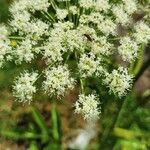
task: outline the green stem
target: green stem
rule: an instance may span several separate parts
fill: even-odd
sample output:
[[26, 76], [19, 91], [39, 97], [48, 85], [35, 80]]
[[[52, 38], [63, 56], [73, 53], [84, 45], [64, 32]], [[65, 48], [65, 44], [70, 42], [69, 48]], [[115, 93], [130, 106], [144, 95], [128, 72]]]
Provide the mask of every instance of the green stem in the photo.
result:
[[129, 101], [128, 102], [128, 97], [126, 97], [123, 101], [123, 103], [121, 105], [120, 111], [118, 112], [117, 117], [115, 121], [114, 127], [118, 127], [120, 122], [121, 122], [122, 116], [127, 107], [127, 105]]
[[69, 21], [71, 22], [72, 20], [69, 8], [70, 6], [70, 2], [68, 1], [66, 1], [66, 5], [68, 12]]
[[48, 16], [48, 17], [52, 19], [53, 22], [55, 22], [55, 19], [47, 12], [44, 13]]
[[51, 22], [51, 21], [55, 22], [54, 18], [47, 12], [45, 11], [43, 11], [41, 12], [44, 17]]
[[102, 135], [100, 146], [100, 150], [101, 148], [102, 150], [105, 145], [106, 141], [108, 141], [109, 136], [115, 125], [119, 114], [120, 114], [120, 110], [121, 112], [123, 107], [124, 108], [123, 106], [125, 102], [125, 100], [122, 100], [118, 107], [118, 108], [112, 120], [107, 126], [104, 131]]
[[13, 131], [7, 131], [3, 130], [5, 131], [0, 131], [0, 135], [6, 137], [6, 138], [19, 139], [38, 139], [42, 138], [42, 135], [33, 133], [31, 132], [20, 133]]
[[66, 64], [68, 61], [70, 57], [71, 53], [69, 52], [64, 63]]
[[121, 39], [118, 37], [114, 37], [116, 38], [109, 38], [110, 41], [115, 41]]
[[138, 80], [145, 71], [150, 65], [150, 57], [146, 62], [145, 61], [143, 65], [142, 65], [140, 70], [137, 74], [135, 78], [135, 82]]
[[[80, 77], [80, 80], [81, 92], [82, 93], [84, 94], [85, 93], [84, 88], [83, 78], [82, 80]], [[78, 57], [76, 51], [75, 53], [75, 57], [77, 62], [78, 62]]]
[[80, 79], [81, 91], [82, 94], [86, 93], [84, 91], [84, 86], [83, 81], [84, 80]]
[[9, 39], [20, 40], [24, 40], [26, 38], [22, 37], [14, 36], [9, 36]]
[[[139, 49], [139, 52], [138, 57], [136, 62], [135, 63], [137, 64], [133, 64], [133, 67], [131, 64], [130, 71], [132, 75], [133, 73], [135, 77], [138, 73], [139, 73], [143, 63], [144, 54], [145, 50], [145, 46], [146, 45], [142, 44]], [[134, 65], [135, 65], [135, 66], [134, 67]]]
[[51, 114], [52, 122], [52, 129], [53, 127], [52, 131], [53, 137], [55, 140], [55, 141], [59, 142], [60, 137], [59, 134], [59, 127], [58, 120], [58, 116], [56, 108], [56, 104], [55, 101], [53, 101], [52, 106]]
[[[119, 126], [119, 123], [123, 121], [120, 120], [122, 120], [124, 112], [127, 108], [128, 107], [128, 103], [130, 99], [131, 98], [127, 97], [122, 101], [120, 102], [122, 103], [120, 103], [118, 111], [117, 111], [115, 116], [114, 116], [113, 120], [104, 131], [102, 136], [101, 143], [100, 147], [103, 148], [103, 145], [104, 147], [106, 141], [108, 141], [109, 136], [111, 132], [111, 130], [112, 132], [114, 128]], [[134, 81], [134, 85], [137, 80], [143, 73], [147, 68], [148, 67], [150, 63], [150, 58], [140, 70], [139, 71], [139, 66], [138, 68], [139, 72], [137, 73], [136, 78]], [[127, 95], [130, 96], [130, 95], [131, 94]]]
[[51, 0], [51, 4], [54, 9], [56, 10], [58, 7], [54, 0]]

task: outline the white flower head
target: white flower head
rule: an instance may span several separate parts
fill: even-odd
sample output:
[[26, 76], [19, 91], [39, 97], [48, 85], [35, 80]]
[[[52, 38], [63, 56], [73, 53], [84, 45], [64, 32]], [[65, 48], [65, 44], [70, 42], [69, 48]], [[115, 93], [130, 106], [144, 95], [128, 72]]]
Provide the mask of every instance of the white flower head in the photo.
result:
[[67, 51], [72, 51], [76, 50], [80, 52], [83, 52], [84, 51], [86, 46], [86, 42], [85, 38], [79, 30], [69, 30], [65, 33], [64, 38], [65, 38], [64, 41], [65, 48], [69, 50]]
[[92, 8], [94, 5], [94, 4], [93, 0], [80, 0], [79, 2], [80, 6], [86, 9]]
[[136, 0], [122, 0], [124, 4], [124, 9], [129, 15], [134, 13], [137, 9], [137, 7]]
[[10, 45], [10, 41], [8, 40], [4, 41], [0, 41], [0, 68], [4, 66], [3, 65], [7, 59], [7, 58], [12, 57], [10, 55], [12, 51], [12, 49]]
[[112, 44], [107, 41], [107, 37], [103, 36], [102, 36], [98, 38], [97, 37], [96, 42], [92, 42], [91, 49], [92, 53], [94, 53], [96, 55], [102, 55], [100, 54], [108, 56], [109, 55], [112, 53], [113, 45], [114, 44]]
[[29, 9], [32, 11], [37, 11], [35, 10], [40, 11], [47, 11], [47, 10], [50, 5], [49, 0], [25, 0], [29, 3], [27, 4]]
[[56, 11], [56, 15], [59, 20], [62, 20], [66, 18], [68, 14], [68, 10], [64, 9], [57, 9]]
[[98, 37], [96, 35], [96, 31], [92, 28], [88, 26], [83, 25], [79, 25], [81, 26], [78, 26], [78, 33], [79, 31], [82, 35], [86, 34], [91, 36], [91, 38], [93, 38]]
[[45, 76], [46, 80], [43, 83], [43, 87], [47, 94], [51, 96], [54, 95], [59, 96], [63, 96], [65, 94], [66, 90], [71, 89], [73, 89], [75, 81], [74, 79], [70, 77], [70, 73], [67, 67], [68, 66], [63, 66], [59, 65], [58, 67], [52, 67], [49, 71], [49, 69], [45, 71]]
[[[97, 0], [95, 3], [94, 7], [96, 11], [106, 11], [110, 8], [109, 1], [107, 0]], [[93, 1], [93, 3], [94, 3], [94, 2]]]
[[14, 48], [14, 52], [13, 54], [15, 58], [16, 56], [16, 58], [15, 62], [19, 64], [21, 64], [23, 60], [24, 61], [28, 63], [28, 62], [32, 62], [31, 61], [34, 57], [33, 50], [32, 41], [28, 38], [27, 38], [24, 40]]
[[63, 60], [62, 56], [65, 51], [65, 50], [62, 45], [61, 42], [61, 36], [60, 38], [56, 36], [57, 37], [50, 37], [48, 41], [44, 43], [43, 47], [44, 51], [43, 54], [43, 58], [46, 59], [47, 64], [50, 64], [55, 62], [59, 62]]
[[130, 16], [126, 13], [123, 7], [123, 5], [117, 5], [119, 6], [114, 6], [112, 9], [114, 16], [115, 14], [116, 19], [116, 23], [121, 23], [119, 24], [125, 25], [129, 24], [130, 20], [131, 20]]
[[105, 76], [106, 76], [104, 80], [103, 79], [104, 83], [105, 84], [109, 87], [109, 92], [119, 96], [120, 97], [124, 96], [131, 87], [132, 81], [132, 79], [133, 77], [129, 75], [127, 69], [122, 67], [119, 67], [116, 71], [115, 69], [111, 72], [113, 73], [108, 73], [106, 72]]
[[100, 60], [97, 59], [96, 61], [96, 56], [94, 54], [90, 53], [89, 55], [83, 54], [81, 55], [78, 66], [80, 74], [82, 77], [89, 77], [93, 75], [94, 75], [95, 72], [96, 74], [97, 69], [100, 64]]
[[38, 74], [34, 72], [30, 73], [26, 71], [27, 72], [22, 73], [19, 77], [18, 76], [15, 82], [15, 85], [13, 87], [13, 94], [19, 102], [24, 102], [22, 103], [28, 102], [29, 104], [32, 100], [34, 92], [35, 94], [36, 92], [36, 86], [35, 88], [34, 84], [37, 79]]
[[77, 6], [70, 6], [69, 9], [70, 12], [74, 15], [78, 14], [78, 10]]
[[28, 22], [28, 27], [27, 28], [24, 32], [28, 33], [34, 40], [38, 40], [42, 35], [47, 35], [48, 30], [49, 26], [48, 24], [38, 19], [37, 19], [33, 21], [32, 20], [29, 24]]
[[80, 96], [79, 94], [79, 99], [76, 101], [75, 106], [75, 113], [76, 113], [80, 114], [84, 116], [84, 120], [85, 119], [89, 121], [94, 121], [98, 119], [101, 112], [101, 109], [99, 100], [97, 96], [92, 94], [85, 96], [87, 95], [82, 94]]
[[15, 14], [17, 12], [21, 12], [25, 10], [29, 10], [33, 12], [37, 10], [38, 11], [47, 11], [47, 10], [50, 5], [51, 4], [47, 1], [49, 0], [33, 0], [35, 1], [31, 0], [18, 0], [20, 1], [16, 1], [12, 3], [10, 10], [11, 13]]
[[147, 24], [142, 21], [140, 22], [138, 22], [135, 27], [135, 33], [133, 35], [137, 43], [141, 44], [142, 43], [146, 43], [147, 44], [149, 40], [150, 42], [150, 28]]
[[28, 29], [28, 25], [30, 21], [31, 15], [28, 11], [24, 10], [25, 11], [17, 12], [14, 14], [13, 13], [13, 18], [11, 19], [10, 24], [13, 28], [14, 31], [18, 31], [18, 29], [20, 33], [21, 31], [26, 32], [26, 29]]
[[126, 61], [130, 62], [136, 58], [137, 57], [138, 47], [137, 43], [130, 39], [130, 37], [125, 37], [121, 39], [120, 42], [121, 45], [118, 47], [118, 52], [124, 61]]
[[54, 23], [54, 29], [57, 29], [55, 30], [59, 29], [61, 31], [66, 31], [73, 28], [74, 24], [73, 23], [68, 21], [64, 22], [60, 22], [60, 21], [56, 23]]
[[28, 0], [17, 0], [19, 1], [15, 1], [11, 4], [11, 8], [10, 6], [9, 10], [11, 13], [12, 14], [16, 15], [14, 14], [27, 10], [28, 2]]
[[115, 34], [115, 30], [117, 26], [111, 19], [105, 19], [105, 20], [98, 24], [98, 29], [104, 33], [105, 35], [106, 33], [106, 36], [110, 34], [114, 34], [113, 35]]
[[9, 33], [8, 29], [5, 25], [1, 24], [0, 25], [0, 41], [3, 40], [7, 40]]

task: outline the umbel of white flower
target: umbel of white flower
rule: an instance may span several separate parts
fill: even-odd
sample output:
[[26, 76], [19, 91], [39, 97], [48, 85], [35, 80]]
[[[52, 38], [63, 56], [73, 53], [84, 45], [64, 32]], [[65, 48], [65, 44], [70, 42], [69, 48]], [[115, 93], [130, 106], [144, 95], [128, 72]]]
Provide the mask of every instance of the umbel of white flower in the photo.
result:
[[[117, 70], [117, 65], [113, 60], [116, 55], [118, 56], [130, 66], [137, 57], [141, 44], [147, 44], [150, 40], [150, 28], [144, 19], [138, 21], [133, 19], [133, 15], [139, 9], [139, 5], [136, 0], [122, 0], [113, 2], [108, 0], [81, 0], [77, 1], [63, 0], [15, 0], [10, 7], [10, 19], [7, 25], [0, 25], [0, 67], [4, 67], [6, 63], [4, 62], [15, 62], [16, 65], [20, 65], [25, 63], [29, 65], [33, 62], [37, 64], [36, 68], [39, 68], [39, 62], [44, 65], [38, 71], [45, 81], [41, 81], [42, 88], [38, 89], [43, 91], [50, 96], [62, 97], [69, 89], [73, 89], [75, 84], [80, 88], [79, 100], [75, 104], [77, 113], [81, 113], [85, 119], [98, 118], [100, 113], [99, 100], [100, 94], [97, 96], [92, 94], [94, 89], [90, 89], [87, 94], [85, 89], [85, 96], [82, 92], [89, 84], [87, 79], [91, 78], [99, 80], [101, 84], [104, 84], [108, 89], [108, 93], [114, 94], [120, 97], [125, 96], [132, 85], [132, 76], [128, 72], [128, 68], [124, 68], [119, 65]], [[30, 73], [26, 71], [17, 78], [13, 87], [14, 95], [19, 102], [31, 102], [33, 95], [36, 91], [35, 82], [37, 79], [37, 71]], [[119, 32], [120, 28], [125, 32]], [[81, 83], [82, 79], [84, 80], [84, 84]]]
[[19, 102], [24, 102], [22, 103], [28, 102], [29, 104], [32, 100], [34, 92], [35, 94], [36, 92], [36, 87], [34, 85], [37, 79], [38, 74], [34, 72], [33, 73], [26, 72], [22, 73], [19, 77], [17, 77], [14, 87], [13, 85], [13, 93], [16, 98]]
[[75, 113], [80, 113], [85, 117], [83, 118], [89, 121], [94, 121], [98, 119], [101, 112], [100, 104], [99, 100], [97, 96], [92, 94], [85, 96], [87, 95], [82, 94], [80, 96], [79, 94], [79, 99], [76, 101], [75, 106]]
[[69, 89], [72, 89], [74, 86], [74, 82], [75, 82], [73, 78], [70, 77], [70, 73], [67, 67], [68, 66], [61, 66], [61, 65], [57, 67], [52, 67], [52, 68], [45, 71], [45, 76], [46, 80], [43, 83], [43, 87], [45, 91], [48, 95], [53, 95], [60, 96], [64, 95], [65, 91]]
[[9, 33], [8, 29], [5, 25], [1, 24], [3, 25], [0, 25], [0, 67], [3, 67], [3, 63], [5, 62], [5, 58], [7, 60], [11, 59], [10, 53], [12, 49], [9, 45], [10, 45], [11, 42], [8, 38]]
[[100, 66], [100, 60], [95, 60], [96, 56], [91, 53], [87, 55], [85, 54], [81, 55], [81, 58], [80, 58], [78, 66], [80, 74], [81, 74], [81, 77], [89, 77], [93, 75], [97, 72], [98, 66]]
[[109, 90], [110, 93], [114, 93], [114, 94], [119, 96], [120, 97], [121, 97], [127, 93], [127, 90], [129, 90], [131, 86], [132, 82], [132, 76], [128, 74], [128, 72], [126, 68], [120, 67], [116, 70], [115, 69], [110, 73], [106, 73], [106, 78], [102, 81], [104, 81], [104, 85], [105, 84], [108, 86]]
[[124, 37], [120, 40], [120, 44], [121, 44], [118, 48], [118, 52], [124, 61], [131, 62], [133, 61], [131, 60], [134, 60], [137, 56], [138, 50], [138, 46], [136, 42], [132, 40], [128, 37]]

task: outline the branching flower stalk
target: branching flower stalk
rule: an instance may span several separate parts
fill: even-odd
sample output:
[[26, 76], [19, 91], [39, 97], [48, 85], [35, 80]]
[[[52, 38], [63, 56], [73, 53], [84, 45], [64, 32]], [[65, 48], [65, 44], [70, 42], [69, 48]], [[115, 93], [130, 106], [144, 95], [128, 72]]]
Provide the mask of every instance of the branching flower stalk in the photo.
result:
[[[63, 97], [68, 90], [71, 90], [77, 86], [74, 85], [80, 85], [81, 91], [75, 104], [75, 113], [81, 113], [86, 120], [94, 120], [100, 118], [101, 108], [100, 104], [104, 101], [107, 96], [102, 93], [106, 93], [111, 96], [114, 95], [119, 98], [125, 97], [128, 93], [132, 86], [134, 76], [128, 71], [131, 64], [137, 59], [141, 44], [147, 44], [150, 39], [150, 28], [144, 20], [136, 20], [132, 17], [138, 10], [140, 6], [136, 0], [118, 0], [120, 1], [106, 0], [50, 0], [52, 1], [44, 0], [20, 0], [13, 2], [10, 8], [11, 17], [8, 25], [0, 24], [0, 66], [5, 67], [6, 62], [14, 62], [20, 65], [25, 63], [30, 65], [33, 61], [37, 63], [37, 69], [38, 67], [38, 62], [45, 62], [41, 69], [30, 72], [30, 70], [23, 71], [20, 76], [16, 78], [13, 88], [13, 93], [17, 100], [24, 103], [27, 102], [31, 103], [34, 95], [37, 91], [36, 82], [39, 78], [39, 73], [44, 79], [41, 84], [41, 89], [43, 92], [51, 97], [56, 96], [58, 100]], [[94, 88], [97, 86], [101, 87], [105, 86], [107, 90], [100, 88], [102, 91], [98, 91]], [[120, 58], [123, 63], [118, 63], [116, 56]], [[88, 83], [91, 78], [96, 81], [92, 83]]]

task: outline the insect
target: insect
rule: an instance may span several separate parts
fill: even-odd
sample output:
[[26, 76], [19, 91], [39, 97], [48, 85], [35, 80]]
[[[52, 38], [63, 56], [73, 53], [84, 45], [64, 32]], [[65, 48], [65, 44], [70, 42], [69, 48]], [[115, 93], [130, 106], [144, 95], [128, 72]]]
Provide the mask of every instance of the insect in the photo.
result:
[[83, 35], [91, 42], [93, 41], [93, 40], [90, 35], [86, 34]]

